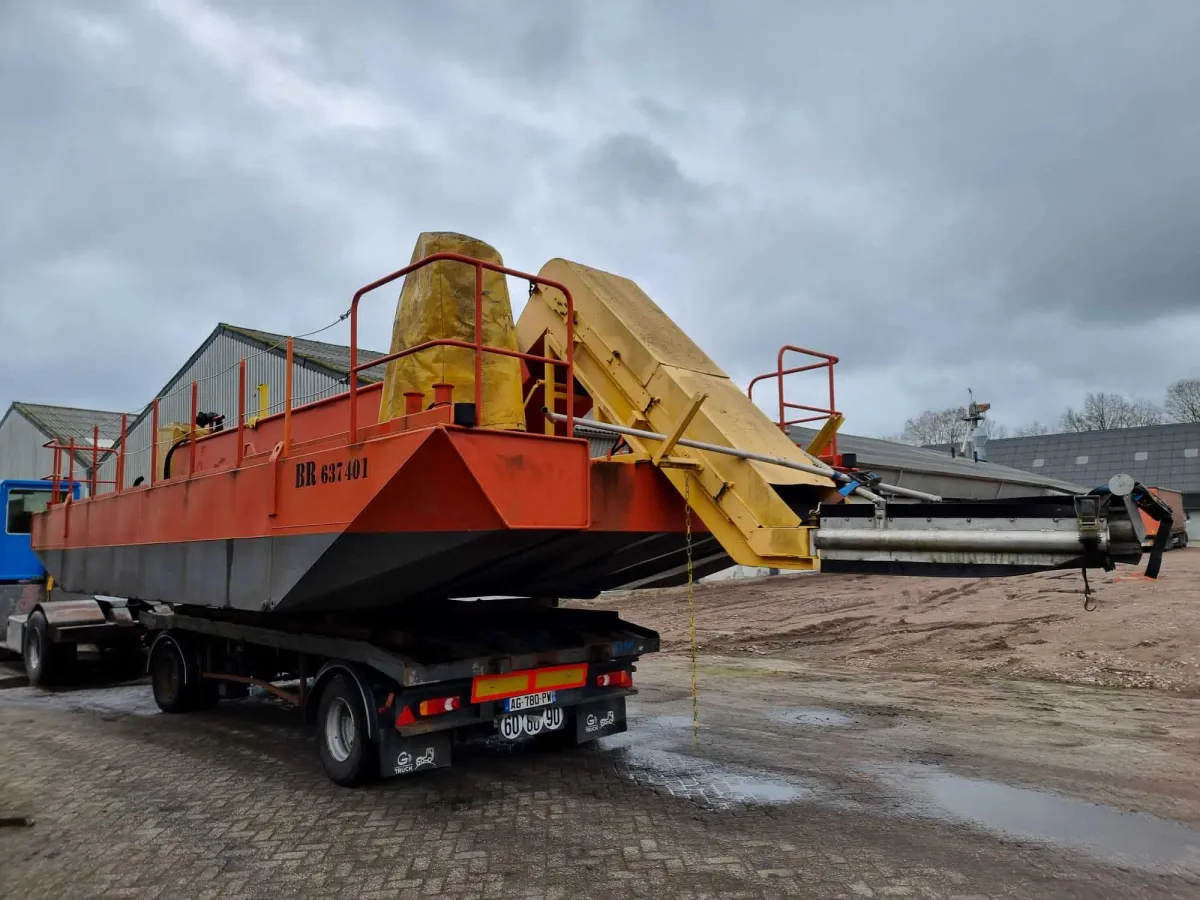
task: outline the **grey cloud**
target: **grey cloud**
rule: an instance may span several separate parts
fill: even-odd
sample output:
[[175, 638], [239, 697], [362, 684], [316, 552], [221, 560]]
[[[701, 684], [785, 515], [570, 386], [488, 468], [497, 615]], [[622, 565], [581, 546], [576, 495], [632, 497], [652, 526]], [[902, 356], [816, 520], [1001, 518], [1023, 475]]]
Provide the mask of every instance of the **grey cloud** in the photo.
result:
[[684, 213], [692, 204], [704, 200], [705, 192], [702, 186], [685, 176], [676, 160], [660, 146], [644, 135], [634, 134], [616, 134], [602, 140], [583, 151], [578, 175], [581, 194], [594, 203], [630, 202], [648, 205], [673, 205], [678, 213]]
[[[840, 354], [839, 394], [853, 430], [889, 433], [922, 407], [958, 402], [969, 383], [1008, 422], [1051, 417], [1091, 389], [1155, 396], [1174, 378], [1199, 375], [1194, 348], [1200, 337], [1200, 257], [1193, 249], [1200, 226], [1200, 132], [1191, 109], [1200, 90], [1200, 6], [1190, 2], [1049, 4], [693, 2], [686, 17], [673, 2], [447, 2], [431, 4], [147, 0], [143, 4], [8, 4], [0, 14], [0, 109], [7, 135], [0, 152], [0, 329], [20, 339], [0, 360], [0, 405], [16, 398], [123, 408], [145, 401], [220, 318], [277, 331], [305, 331], [333, 319], [355, 287], [405, 262], [419, 230], [446, 228], [478, 233], [522, 269], [562, 255], [633, 277], [740, 381], [766, 367], [784, 340]], [[365, 313], [367, 344], [386, 345], [391, 301], [379, 297]]]

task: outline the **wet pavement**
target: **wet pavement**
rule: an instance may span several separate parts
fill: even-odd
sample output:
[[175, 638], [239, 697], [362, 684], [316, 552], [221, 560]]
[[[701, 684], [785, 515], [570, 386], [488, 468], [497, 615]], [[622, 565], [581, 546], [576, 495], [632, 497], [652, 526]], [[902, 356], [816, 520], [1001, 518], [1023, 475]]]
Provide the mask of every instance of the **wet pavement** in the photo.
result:
[[809, 705], [794, 686], [735, 682], [701, 708], [701, 727], [694, 729], [689, 699], [675, 690], [648, 688], [631, 703], [630, 731], [572, 751], [476, 744], [456, 754], [455, 768], [352, 790], [335, 788], [321, 774], [313, 737], [293, 710], [260, 697], [222, 704], [216, 711], [171, 717], [157, 712], [146, 683], [136, 682], [49, 692], [21, 686], [0, 691], [0, 820], [33, 820], [34, 825], [0, 829], [0, 897], [479, 897], [921, 897], [963, 900], [996, 897], [1200, 897], [1200, 832], [1184, 824], [1055, 792], [957, 772], [947, 766], [922, 762], [889, 739], [894, 720], [861, 708]]

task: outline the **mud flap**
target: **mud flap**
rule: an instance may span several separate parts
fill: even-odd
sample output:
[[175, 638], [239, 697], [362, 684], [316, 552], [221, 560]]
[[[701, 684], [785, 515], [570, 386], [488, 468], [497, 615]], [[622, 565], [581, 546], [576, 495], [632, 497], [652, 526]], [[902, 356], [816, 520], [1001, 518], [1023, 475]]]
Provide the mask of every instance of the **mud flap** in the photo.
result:
[[432, 733], [427, 735], [407, 738], [400, 736], [392, 728], [380, 728], [381, 734], [378, 744], [380, 755], [380, 774], [384, 778], [451, 766], [451, 741], [448, 733]]
[[585, 743], [609, 735], [627, 731], [626, 716], [626, 706], [624, 696], [610, 699], [578, 705], [575, 710], [576, 743]]

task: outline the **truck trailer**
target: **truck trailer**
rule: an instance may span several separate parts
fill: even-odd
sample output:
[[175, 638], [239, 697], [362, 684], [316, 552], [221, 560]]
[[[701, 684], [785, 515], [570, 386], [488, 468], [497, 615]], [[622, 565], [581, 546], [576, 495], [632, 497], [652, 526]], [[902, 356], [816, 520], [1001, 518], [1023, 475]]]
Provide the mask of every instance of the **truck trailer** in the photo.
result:
[[[798, 448], [632, 281], [573, 262], [552, 259], [536, 275], [507, 268], [493, 247], [461, 234], [422, 234], [408, 265], [358, 289], [350, 303], [350, 360], [346, 392], [296, 407], [288, 384], [283, 413], [248, 421], [243, 359], [238, 407], [218, 429], [193, 401], [192, 421], [157, 428], [149, 481], [84, 498], [68, 497], [33, 515], [33, 549], [63, 589], [126, 598], [150, 646], [148, 667], [156, 703], [169, 714], [205, 708], [256, 686], [302, 708], [317, 726], [321, 761], [330, 778], [343, 785], [449, 765], [456, 742], [486, 735], [509, 741], [548, 737], [582, 744], [623, 730], [638, 658], [659, 648], [658, 635], [610, 612], [567, 608], [559, 602], [623, 588], [682, 585], [735, 563], [783, 570], [998, 576], [1057, 568], [1106, 568], [1141, 560], [1145, 533], [1140, 511], [1165, 522], [1171, 512], [1141, 485], [1121, 476], [1087, 494], [959, 502], [889, 484], [838, 459]], [[388, 367], [382, 384], [359, 386], [358, 307], [369, 294], [401, 281], [390, 353], [369, 363]], [[513, 323], [506, 278], [528, 282], [529, 301]]]

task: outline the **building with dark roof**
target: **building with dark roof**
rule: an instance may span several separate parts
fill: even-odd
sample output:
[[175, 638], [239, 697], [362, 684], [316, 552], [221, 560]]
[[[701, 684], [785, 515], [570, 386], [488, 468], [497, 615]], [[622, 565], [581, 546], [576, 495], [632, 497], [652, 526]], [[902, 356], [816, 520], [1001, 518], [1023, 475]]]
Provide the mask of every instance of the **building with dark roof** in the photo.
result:
[[[956, 499], [992, 499], [1062, 493], [1077, 493], [1084, 489], [1078, 481], [1048, 473], [1034, 472], [1004, 465], [990, 456], [988, 462], [980, 462], [929, 449], [873, 438], [840, 433], [837, 438], [839, 453], [856, 455], [858, 468], [872, 471], [888, 483]], [[793, 442], [805, 447], [817, 433], [814, 429], [792, 426], [787, 430]]]
[[[238, 411], [239, 362], [245, 358], [247, 371], [244, 407], [248, 415], [279, 413], [283, 409], [286, 387], [286, 336], [221, 322], [156, 394], [159, 404], [159, 423], [188, 422], [191, 417], [191, 384], [198, 383], [198, 411], [223, 414], [230, 423], [236, 422]], [[293, 406], [339, 394], [348, 388], [349, 347], [300, 337], [293, 340]], [[128, 419], [125, 476], [126, 486], [149, 476], [153, 420], [151, 403]], [[386, 365], [360, 371], [358, 378], [360, 386], [382, 381]], [[116, 452], [107, 454], [100, 467], [100, 480], [114, 480], [116, 471]], [[367, 363], [385, 353], [359, 348], [360, 361]], [[260, 409], [260, 385], [268, 399], [265, 409]]]
[[[1126, 473], [1147, 485], [1179, 491], [1183, 494], [1185, 509], [1191, 512], [1200, 510], [1200, 423], [1183, 423], [1083, 432], [1063, 433], [989, 440], [987, 447], [987, 461], [1042, 476], [1060, 479], [1089, 487], [1105, 485], [1113, 474]], [[1195, 524], [1189, 526], [1190, 537], [1200, 538], [1194, 529], [1200, 528], [1200, 516]], [[939, 448], [938, 453], [948, 456], [948, 448]]]
[[[72, 438], [80, 447], [87, 446], [76, 453], [75, 471], [80, 480], [89, 478], [93, 460], [91, 450], [95, 425], [100, 427], [99, 448], [111, 447], [120, 427], [120, 413], [22, 402], [13, 402], [0, 420], [0, 479], [40, 479], [52, 475], [54, 466], [54, 452], [44, 445], [53, 440], [68, 446]], [[69, 463], [65, 458], [62, 463], [64, 473], [69, 471]]]

